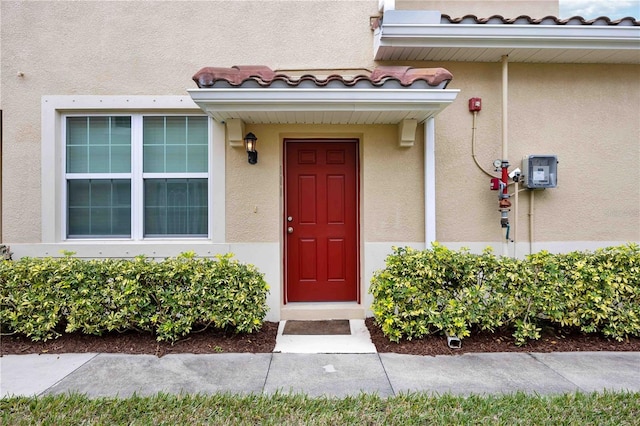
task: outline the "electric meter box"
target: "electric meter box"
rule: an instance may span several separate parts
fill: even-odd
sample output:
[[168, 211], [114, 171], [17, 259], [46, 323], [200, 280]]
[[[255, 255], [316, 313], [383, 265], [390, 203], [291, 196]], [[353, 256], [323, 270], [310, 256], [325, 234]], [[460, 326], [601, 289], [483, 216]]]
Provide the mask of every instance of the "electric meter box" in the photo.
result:
[[557, 167], [558, 161], [556, 155], [526, 155], [522, 161], [522, 183], [525, 188], [534, 189], [555, 188], [557, 185]]

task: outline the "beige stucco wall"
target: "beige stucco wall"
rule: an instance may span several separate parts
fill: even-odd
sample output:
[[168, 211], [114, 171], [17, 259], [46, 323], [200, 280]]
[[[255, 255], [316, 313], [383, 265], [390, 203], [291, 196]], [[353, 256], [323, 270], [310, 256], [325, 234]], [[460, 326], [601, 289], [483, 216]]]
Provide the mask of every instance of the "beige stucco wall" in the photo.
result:
[[126, 2], [74, 1], [29, 2], [25, 1], [1, 1], [1, 82], [0, 104], [4, 117], [3, 178], [3, 242], [40, 242], [40, 136], [41, 96], [73, 94], [110, 95], [142, 95], [147, 94], [186, 95], [186, 88], [196, 87], [190, 77], [203, 66], [230, 66], [238, 64], [264, 64], [274, 69], [317, 68], [359, 68], [372, 66], [370, 16], [377, 14], [377, 1], [130, 1]]
[[[534, 241], [640, 241], [640, 103], [639, 66], [626, 65], [510, 64], [508, 75], [508, 159], [513, 168], [520, 167], [522, 156], [529, 154], [558, 154], [558, 188], [535, 192]], [[489, 179], [474, 164], [471, 155], [472, 114], [468, 110], [468, 98], [481, 97], [484, 109], [478, 114], [476, 152], [479, 161], [489, 171], [493, 160], [501, 158], [501, 64], [478, 64], [446, 63], [441, 65], [453, 72], [455, 79], [449, 87], [461, 89], [458, 99], [437, 117], [436, 169], [437, 189], [437, 239], [443, 241], [499, 241], [502, 235], [499, 223], [497, 193], [489, 190]], [[528, 239], [529, 193], [524, 191], [519, 198], [519, 238]]]
[[360, 156], [360, 195], [361, 213], [360, 218], [363, 241], [424, 241], [423, 164], [423, 144], [422, 129], [418, 129], [418, 135], [415, 146], [402, 148], [397, 145], [397, 125], [378, 125], [374, 126], [356, 125], [248, 125], [245, 130], [258, 136], [259, 161], [257, 165], [247, 165], [247, 155], [243, 147], [227, 148], [227, 208], [226, 237], [228, 242], [270, 242], [279, 241], [284, 214], [282, 210], [283, 202], [282, 182], [283, 164], [283, 142], [285, 138], [354, 138], [359, 140]]
[[[377, 14], [378, 0], [344, 1], [110, 2], [1, 2], [1, 56], [0, 105], [3, 111], [3, 241], [11, 243], [38, 243], [41, 235], [40, 126], [41, 96], [73, 94], [136, 95], [147, 94], [186, 95], [186, 88], [195, 87], [190, 78], [202, 66], [230, 66], [236, 64], [264, 64], [276, 69], [318, 69], [373, 68], [372, 35], [368, 18]], [[558, 188], [535, 193], [535, 240], [540, 241], [640, 241], [640, 121], [639, 66], [625, 65], [510, 64], [509, 71], [509, 160], [516, 166], [524, 154], [557, 154], [559, 158]], [[397, 148], [395, 126], [281, 126], [247, 125], [259, 138], [260, 163], [249, 167], [243, 149], [227, 148], [227, 238], [229, 242], [279, 241], [281, 210], [282, 135], [332, 134], [361, 136], [361, 206], [363, 241], [422, 241], [424, 237], [423, 143], [421, 126], [415, 148]], [[415, 66], [445, 66], [455, 75], [449, 88], [462, 89], [459, 97], [436, 120], [437, 239], [443, 241], [500, 241], [502, 237], [497, 209], [497, 194], [488, 190], [488, 178], [474, 166], [471, 156], [471, 115], [466, 108], [469, 97], [482, 97], [484, 110], [478, 116], [477, 155], [487, 169], [500, 154], [501, 65], [453, 63], [411, 63]], [[528, 195], [520, 197], [519, 232], [523, 239], [528, 233]], [[545, 16], [550, 2], [530, 2]], [[478, 2], [458, 2], [470, 14]]]

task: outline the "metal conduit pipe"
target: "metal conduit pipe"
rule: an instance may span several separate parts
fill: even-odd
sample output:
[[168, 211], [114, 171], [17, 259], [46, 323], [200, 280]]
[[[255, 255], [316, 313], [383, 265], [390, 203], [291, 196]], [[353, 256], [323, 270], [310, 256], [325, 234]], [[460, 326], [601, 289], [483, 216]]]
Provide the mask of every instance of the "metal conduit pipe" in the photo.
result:
[[476, 124], [478, 111], [473, 111], [472, 132], [472, 147], [471, 149], [472, 153], [472, 157], [477, 167], [484, 173], [489, 177], [494, 178], [495, 176], [491, 173], [484, 169], [480, 164], [477, 159], [476, 152]]
[[533, 254], [534, 231], [534, 190], [529, 191], [530, 196], [529, 213], [529, 254]]
[[505, 237], [503, 241], [503, 256], [508, 256], [508, 240], [509, 224], [508, 213], [510, 205], [508, 191], [508, 107], [508, 55], [501, 56], [502, 68], [502, 181], [504, 184], [503, 195], [500, 201], [501, 220], [501, 224], [505, 231]]
[[502, 160], [507, 162], [508, 152], [508, 84], [508, 55], [504, 55], [501, 57], [502, 63]]
[[517, 248], [518, 241], [517, 237], [518, 225], [519, 203], [518, 201], [519, 199], [518, 195], [519, 193], [519, 180], [515, 180], [514, 199], [514, 218], [513, 235], [512, 240], [514, 243], [514, 252], [513, 257], [517, 259], [518, 255], [518, 246]]

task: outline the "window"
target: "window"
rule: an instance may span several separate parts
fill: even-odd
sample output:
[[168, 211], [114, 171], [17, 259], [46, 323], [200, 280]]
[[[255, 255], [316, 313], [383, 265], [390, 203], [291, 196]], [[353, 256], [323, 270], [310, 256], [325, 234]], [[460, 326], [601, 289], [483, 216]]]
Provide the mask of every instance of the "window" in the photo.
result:
[[136, 239], [160, 237], [207, 237], [209, 219], [209, 119], [204, 116], [166, 116], [136, 114], [124, 116], [114, 115], [107, 116], [101, 115], [65, 116], [66, 238], [123, 238]]

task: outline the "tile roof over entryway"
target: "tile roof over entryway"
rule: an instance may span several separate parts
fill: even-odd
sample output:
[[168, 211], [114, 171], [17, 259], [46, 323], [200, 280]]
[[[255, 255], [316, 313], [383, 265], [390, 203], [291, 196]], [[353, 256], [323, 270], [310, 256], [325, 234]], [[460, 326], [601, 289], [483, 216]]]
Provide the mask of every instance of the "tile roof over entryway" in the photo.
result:
[[194, 75], [193, 79], [200, 88], [225, 87], [334, 87], [382, 87], [386, 85], [399, 85], [405, 87], [416, 85], [416, 89], [421, 83], [426, 88], [444, 89], [454, 76], [444, 68], [416, 68], [405, 66], [379, 66], [369, 73], [360, 73], [354, 76], [348, 76], [337, 74], [330, 74], [324, 77], [307, 73], [297, 76], [273, 70], [266, 66], [255, 66], [247, 65], [228, 68], [218, 67], [204, 67]]
[[378, 67], [371, 71], [359, 70], [352, 75], [323, 71], [324, 75], [301, 72], [296, 75], [288, 72], [273, 70], [265, 65], [247, 65], [228, 67], [204, 67], [192, 77], [199, 88], [188, 90], [193, 100], [206, 112], [221, 123], [234, 118], [247, 123], [352, 124], [395, 124], [407, 120], [423, 121], [436, 115], [455, 99], [459, 91], [445, 88], [454, 76], [444, 68], [415, 68], [404, 66], [390, 66]]

